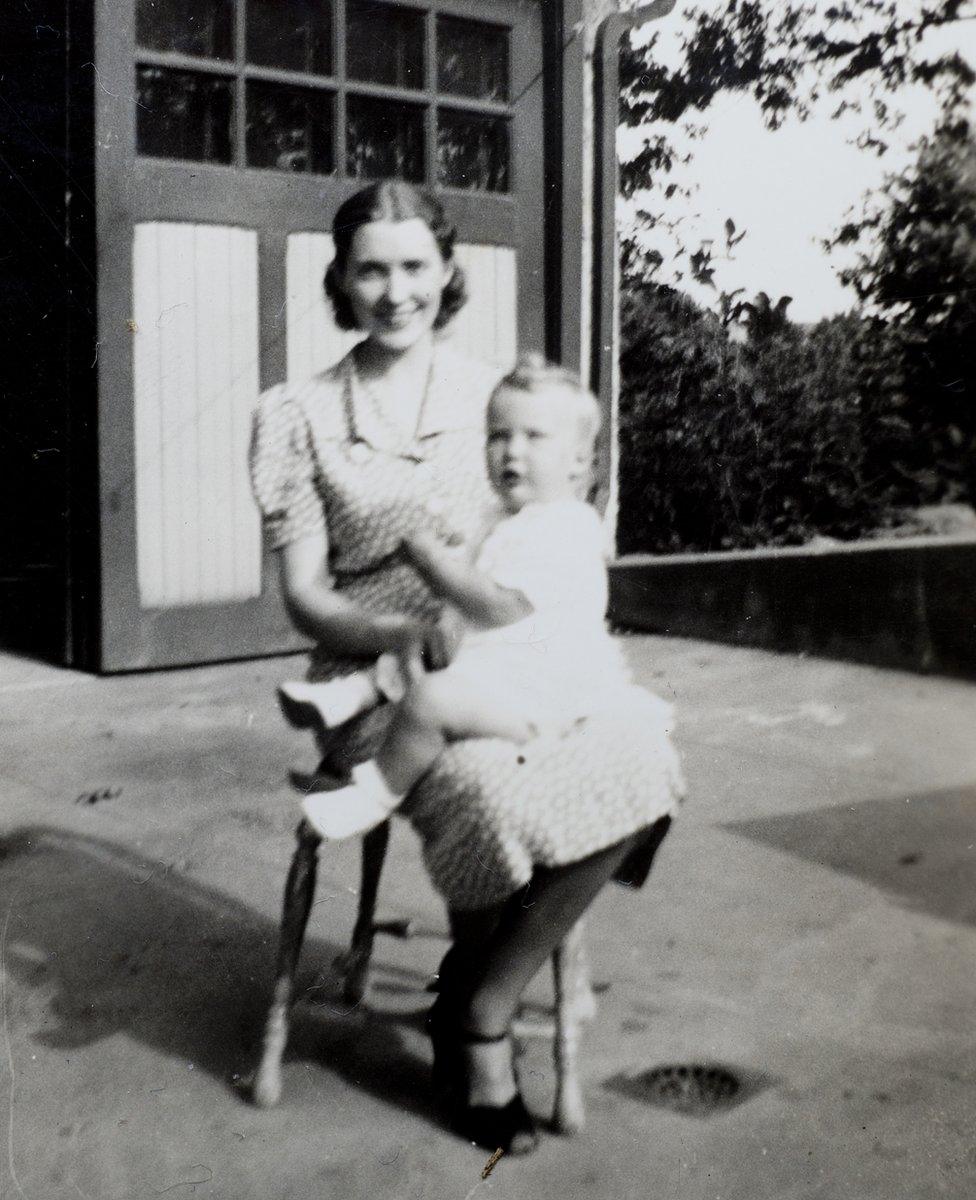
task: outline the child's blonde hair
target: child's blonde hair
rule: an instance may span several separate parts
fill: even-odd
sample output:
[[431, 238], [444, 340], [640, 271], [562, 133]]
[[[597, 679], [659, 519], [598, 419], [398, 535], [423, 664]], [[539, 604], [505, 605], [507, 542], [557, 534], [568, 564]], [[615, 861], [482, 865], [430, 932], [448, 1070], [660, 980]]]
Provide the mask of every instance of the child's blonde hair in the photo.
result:
[[520, 354], [512, 370], [498, 382], [491, 398], [504, 389], [532, 394], [554, 387], [561, 389], [569, 397], [573, 415], [577, 419], [582, 447], [591, 453], [601, 424], [600, 408], [596, 399], [584, 386], [578, 374], [569, 369], [548, 361], [539, 352], [525, 352]]

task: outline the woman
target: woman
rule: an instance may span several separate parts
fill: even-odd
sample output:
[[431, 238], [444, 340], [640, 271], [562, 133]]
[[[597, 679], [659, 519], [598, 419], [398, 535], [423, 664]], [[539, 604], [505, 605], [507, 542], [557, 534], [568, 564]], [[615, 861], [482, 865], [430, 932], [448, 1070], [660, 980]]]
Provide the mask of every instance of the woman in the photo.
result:
[[[436, 336], [464, 302], [464, 279], [453, 258], [455, 234], [436, 199], [405, 183], [385, 182], [361, 190], [340, 208], [334, 224], [336, 254], [324, 281], [340, 327], [362, 330], [366, 338], [338, 364], [301, 386], [279, 385], [263, 395], [256, 415], [252, 453], [253, 486], [279, 560], [285, 603], [296, 626], [316, 641], [308, 678], [324, 679], [348, 672], [384, 652], [422, 651], [431, 668], [447, 662], [453, 636], [418, 573], [397, 553], [404, 536], [435, 524], [452, 543], [478, 545], [489, 495], [484, 464], [485, 403], [500, 374], [453, 351]], [[500, 741], [454, 744], [409, 802], [409, 815], [424, 844], [425, 862], [449, 907], [454, 944], [441, 970], [439, 999], [430, 1017], [436, 1087], [450, 1106], [455, 1127], [471, 1140], [516, 1154], [533, 1148], [536, 1135], [515, 1081], [509, 1030], [522, 991], [607, 881], [624, 867], [630, 882], [642, 880], [680, 790], [680, 778], [670, 746], [620, 726], [619, 714], [609, 714], [568, 737], [517, 748]]]

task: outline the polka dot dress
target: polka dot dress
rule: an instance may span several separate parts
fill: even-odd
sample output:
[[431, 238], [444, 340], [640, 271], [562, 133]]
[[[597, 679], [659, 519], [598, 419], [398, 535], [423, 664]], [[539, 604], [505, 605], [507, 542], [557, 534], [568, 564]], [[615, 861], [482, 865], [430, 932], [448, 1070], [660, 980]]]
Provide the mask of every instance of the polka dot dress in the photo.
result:
[[[255, 415], [251, 453], [252, 483], [272, 548], [317, 534], [327, 540], [329, 569], [335, 589], [370, 611], [432, 617], [440, 607], [411, 567], [392, 558], [402, 538], [411, 530], [437, 528], [455, 543], [480, 544], [492, 504], [484, 470], [484, 408], [499, 373], [439, 345], [416, 435], [405, 442], [384, 425], [355, 372], [351, 356], [302, 385], [281, 384], [262, 395]], [[524, 748], [496, 740], [470, 740], [452, 745], [412, 796], [406, 813], [419, 833], [433, 883], [454, 909], [475, 909], [496, 903], [529, 881], [534, 863], [553, 866], [572, 862], [637, 832], [673, 810], [682, 792], [680, 772], [667, 732], [669, 707], [640, 689], [627, 688], [615, 706], [584, 720], [563, 735], [537, 739]], [[336, 659], [317, 648], [312, 655], [308, 678], [321, 681], [363, 666], [362, 660]]]
[[[484, 423], [486, 402], [499, 373], [439, 346], [415, 437], [402, 442], [380, 421], [366, 389], [359, 382], [351, 356], [302, 385], [279, 385], [261, 396], [254, 420], [251, 453], [252, 482], [270, 546], [275, 549], [311, 535], [327, 539], [329, 567], [335, 589], [371, 612], [433, 617], [441, 607], [413, 569], [393, 556], [406, 534], [435, 527], [455, 544], [480, 545], [492, 503], [484, 465]], [[362, 660], [341, 660], [315, 650], [308, 678], [321, 681], [363, 666]]]
[[563, 866], [610, 846], [675, 811], [685, 789], [677, 755], [668, 738], [671, 707], [638, 687], [623, 689], [617, 701], [581, 721], [565, 734], [541, 737], [522, 747], [492, 738], [452, 744], [411, 797], [407, 813], [422, 838], [425, 862], [434, 885], [456, 910], [478, 909], [501, 901], [530, 880], [534, 865]]

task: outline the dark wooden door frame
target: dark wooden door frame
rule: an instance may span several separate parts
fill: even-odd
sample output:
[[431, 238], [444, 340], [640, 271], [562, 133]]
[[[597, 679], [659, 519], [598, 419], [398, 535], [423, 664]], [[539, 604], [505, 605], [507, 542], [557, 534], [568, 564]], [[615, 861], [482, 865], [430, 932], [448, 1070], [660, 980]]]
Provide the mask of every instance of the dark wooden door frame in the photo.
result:
[[[336, 207], [360, 183], [213, 165], [138, 158], [135, 154], [133, 5], [96, 6], [95, 102], [98, 286], [98, 545], [100, 613], [82, 665], [113, 671], [277, 653], [305, 644], [290, 628], [279, 598], [274, 562], [263, 563], [263, 595], [250, 602], [142, 610], [138, 599], [134, 480], [133, 373], [131, 340], [133, 227], [139, 221], [174, 220], [248, 226], [259, 231], [259, 302], [262, 325], [261, 387], [284, 378], [285, 239], [290, 232], [328, 229]], [[446, 0], [436, 8], [484, 19], [510, 13], [531, 38], [513, 38], [513, 82], [519, 121], [542, 135], [512, 139], [515, 186], [531, 181], [519, 199], [444, 191], [464, 239], [516, 245], [520, 252], [520, 291], [529, 289], [530, 300], [520, 305], [522, 342], [574, 357], [571, 346], [556, 345], [564, 330], [563, 316], [551, 315], [565, 289], [565, 258], [556, 283], [545, 255], [552, 250], [555, 226], [564, 244], [566, 202], [558, 161], [547, 140], [556, 126], [566, 137], [564, 95], [559, 95], [560, 118], [554, 117], [548, 72], [554, 71], [552, 30], [557, 22], [564, 42], [563, 5], [531, 0]], [[552, 210], [553, 189], [559, 206]]]

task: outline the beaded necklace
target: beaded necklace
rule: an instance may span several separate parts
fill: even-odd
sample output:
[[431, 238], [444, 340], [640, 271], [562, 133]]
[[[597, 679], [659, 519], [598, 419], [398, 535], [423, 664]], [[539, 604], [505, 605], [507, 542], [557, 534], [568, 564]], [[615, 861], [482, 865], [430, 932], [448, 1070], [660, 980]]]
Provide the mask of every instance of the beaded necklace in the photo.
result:
[[357, 369], [354, 355], [350, 355], [345, 388], [346, 406], [354, 442], [364, 441], [356, 425], [353, 389], [367, 401], [371, 417], [385, 432], [399, 455], [419, 461], [421, 456], [416, 453], [416, 446], [426, 409], [434, 372], [434, 357], [432, 353], [413, 428], [409, 431], [388, 416], [382, 401], [372, 386], [362, 376]]

